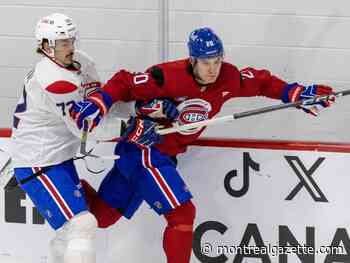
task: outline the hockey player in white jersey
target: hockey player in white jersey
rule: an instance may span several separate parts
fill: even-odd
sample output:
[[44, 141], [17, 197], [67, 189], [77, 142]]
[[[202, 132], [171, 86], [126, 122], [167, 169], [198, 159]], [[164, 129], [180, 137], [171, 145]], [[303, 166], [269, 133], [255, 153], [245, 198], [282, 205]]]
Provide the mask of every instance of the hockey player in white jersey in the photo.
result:
[[[24, 82], [23, 95], [15, 110], [13, 128], [12, 143], [12, 157], [14, 164], [15, 176], [20, 185], [27, 193], [41, 214], [56, 232], [55, 238], [50, 242], [49, 263], [92, 263], [96, 261], [95, 257], [94, 238], [97, 225], [95, 217], [88, 211], [85, 198], [73, 160], [79, 146], [80, 138], [80, 132], [69, 117], [68, 111], [75, 102], [81, 100], [85, 91], [97, 101], [104, 95], [98, 91], [100, 84], [98, 75], [93, 62], [86, 54], [77, 50], [75, 46], [78, 36], [78, 31], [72, 19], [65, 15], [55, 13], [40, 19], [36, 27], [36, 38], [38, 42], [37, 52], [43, 57], [27, 75]], [[107, 108], [100, 108], [100, 118], [107, 112]], [[105, 103], [108, 98], [103, 98]]]

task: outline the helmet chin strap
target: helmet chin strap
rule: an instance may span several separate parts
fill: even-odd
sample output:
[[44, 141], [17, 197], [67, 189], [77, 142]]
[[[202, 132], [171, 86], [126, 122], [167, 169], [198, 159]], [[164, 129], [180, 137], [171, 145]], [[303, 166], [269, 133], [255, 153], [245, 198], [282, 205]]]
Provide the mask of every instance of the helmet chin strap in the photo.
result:
[[64, 67], [68, 67], [70, 65], [65, 65], [59, 61], [55, 58], [54, 48], [50, 47], [48, 48], [50, 48], [50, 52], [48, 52], [42, 48], [41, 49], [45, 56], [56, 63]]
[[67, 68], [71, 66], [75, 67], [76, 69], [80, 69], [81, 66], [79, 65], [75, 65], [74, 62], [72, 64], [68, 65], [66, 65], [61, 62], [55, 58], [55, 51], [53, 47], [51, 46], [47, 47], [49, 48], [49, 52], [47, 51], [42, 47], [40, 47], [41, 50], [45, 56], [54, 62], [62, 66]]
[[42, 47], [40, 47], [41, 51], [48, 57], [52, 59], [55, 59], [55, 52], [53, 47], [49, 46], [49, 52], [47, 51]]

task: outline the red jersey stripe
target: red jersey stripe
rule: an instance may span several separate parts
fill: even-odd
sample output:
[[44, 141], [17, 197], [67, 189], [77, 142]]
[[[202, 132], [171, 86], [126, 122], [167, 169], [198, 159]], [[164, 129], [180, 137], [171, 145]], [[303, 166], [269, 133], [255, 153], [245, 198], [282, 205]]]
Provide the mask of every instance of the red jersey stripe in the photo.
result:
[[174, 208], [180, 205], [180, 204], [176, 199], [175, 195], [174, 194], [162, 176], [159, 170], [152, 166], [150, 158], [150, 149], [146, 147], [142, 149], [144, 164], [143, 162], [144, 167], [148, 170], [153, 178], [156, 182], [167, 199], [172, 207]]
[[[57, 205], [67, 220], [71, 219], [74, 216], [71, 210], [68, 206], [65, 201], [57, 190], [53, 183], [50, 180], [47, 175], [43, 173], [42, 175], [38, 177], [39, 180], [44, 186], [51, 196], [55, 201]], [[37, 172], [41, 169], [36, 167], [34, 168], [35, 172]]]

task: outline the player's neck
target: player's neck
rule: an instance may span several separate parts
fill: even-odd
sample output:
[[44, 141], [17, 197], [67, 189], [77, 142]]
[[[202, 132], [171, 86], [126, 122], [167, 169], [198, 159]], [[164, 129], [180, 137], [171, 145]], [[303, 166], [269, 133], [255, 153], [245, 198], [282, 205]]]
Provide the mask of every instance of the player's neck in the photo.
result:
[[192, 64], [190, 62], [187, 68], [188, 73], [191, 74], [191, 75], [193, 79], [198, 85], [201, 92], [202, 92], [206, 91], [208, 86], [213, 83], [206, 83], [196, 74]]
[[201, 92], [203, 92], [207, 90], [208, 85], [207, 83], [203, 83], [201, 79], [199, 78], [195, 78], [195, 80], [197, 83]]
[[194, 78], [197, 83], [199, 87], [201, 92], [202, 92], [206, 91], [209, 86], [214, 83], [216, 82], [209, 82], [211, 83], [205, 82], [200, 78], [196, 76]]
[[65, 69], [69, 71], [79, 72], [81, 67], [80, 63], [75, 61], [72, 62], [74, 63], [67, 65], [66, 65], [63, 63], [62, 63], [56, 59], [46, 55], [45, 53], [45, 56], [54, 63], [61, 68]]
[[200, 89], [201, 92], [205, 92], [206, 91], [208, 86], [201, 86]]

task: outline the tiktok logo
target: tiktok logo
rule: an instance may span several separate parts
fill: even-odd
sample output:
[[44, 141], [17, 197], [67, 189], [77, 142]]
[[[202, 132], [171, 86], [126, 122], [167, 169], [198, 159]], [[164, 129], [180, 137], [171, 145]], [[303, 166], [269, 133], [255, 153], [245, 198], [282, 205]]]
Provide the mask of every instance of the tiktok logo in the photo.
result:
[[233, 178], [238, 176], [237, 175], [237, 170], [232, 170], [226, 174], [224, 181], [224, 187], [228, 194], [234, 197], [240, 197], [246, 194], [249, 188], [250, 179], [249, 170], [251, 168], [256, 171], [260, 171], [260, 167], [259, 163], [254, 162], [250, 156], [248, 152], [244, 152], [243, 155], [243, 184], [241, 188], [237, 190], [233, 189], [230, 183]]

